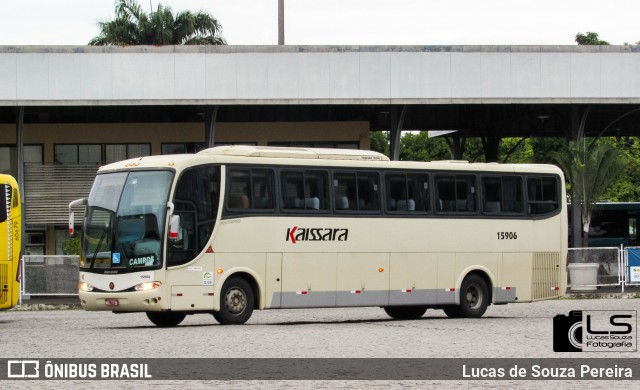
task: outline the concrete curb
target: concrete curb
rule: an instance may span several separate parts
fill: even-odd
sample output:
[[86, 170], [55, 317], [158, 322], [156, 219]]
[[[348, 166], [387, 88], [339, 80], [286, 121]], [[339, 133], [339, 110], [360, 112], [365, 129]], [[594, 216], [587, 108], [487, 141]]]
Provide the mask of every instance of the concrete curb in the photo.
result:
[[21, 304], [23, 305], [18, 305], [9, 311], [36, 311], [57, 310], [75, 310], [81, 308], [81, 304]]
[[636, 292], [622, 293], [602, 293], [587, 292], [583, 293], [569, 293], [565, 294], [564, 299], [640, 299], [640, 293]]

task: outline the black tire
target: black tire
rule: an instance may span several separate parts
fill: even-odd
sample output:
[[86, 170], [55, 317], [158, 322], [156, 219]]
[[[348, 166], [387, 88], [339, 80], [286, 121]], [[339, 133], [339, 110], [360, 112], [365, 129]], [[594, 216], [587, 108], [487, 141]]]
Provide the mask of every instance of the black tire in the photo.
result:
[[174, 327], [180, 324], [186, 317], [186, 313], [176, 312], [147, 312], [146, 314], [149, 320], [154, 324], [159, 327]]
[[417, 319], [423, 316], [427, 309], [427, 306], [388, 306], [384, 308], [385, 312], [391, 317], [395, 319], [402, 320], [406, 320]]
[[454, 305], [449, 305], [451, 306], [446, 306], [442, 307], [443, 310], [446, 315], [450, 318], [461, 318], [464, 316], [460, 308], [460, 306]]
[[462, 283], [460, 293], [460, 304], [459, 309], [463, 317], [472, 318], [479, 318], [484, 314], [490, 302], [489, 288], [484, 278], [478, 275], [472, 274], [465, 278]]
[[252, 288], [246, 280], [236, 277], [230, 277], [224, 284], [221, 291], [220, 311], [212, 313], [215, 319], [222, 325], [233, 325], [244, 324], [251, 317], [254, 307], [255, 300]]

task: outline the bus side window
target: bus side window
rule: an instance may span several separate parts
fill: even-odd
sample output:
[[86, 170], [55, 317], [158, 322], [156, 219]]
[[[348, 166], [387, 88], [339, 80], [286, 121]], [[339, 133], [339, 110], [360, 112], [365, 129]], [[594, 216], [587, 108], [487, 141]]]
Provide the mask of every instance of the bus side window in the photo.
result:
[[[8, 205], [11, 201], [12, 192], [10, 184], [0, 184], [0, 222], [6, 221], [8, 217], [7, 213], [8, 209]], [[7, 194], [10, 197], [7, 200]]]
[[244, 169], [232, 168], [229, 174], [229, 185], [227, 207], [231, 209], [261, 209], [265, 210], [274, 209], [274, 178], [273, 171], [266, 169]]
[[493, 214], [497, 213], [510, 214], [522, 214], [524, 210], [522, 183], [522, 177], [518, 176], [483, 176], [481, 180], [483, 205], [483, 212]]
[[334, 174], [334, 192], [335, 206], [336, 210], [367, 211], [380, 211], [378, 174], [374, 172], [365, 172], [349, 173], [339, 172]]
[[328, 210], [328, 176], [326, 171], [306, 171], [304, 179], [304, 187], [305, 209], [310, 210]]
[[358, 211], [380, 211], [379, 198], [379, 182], [377, 173], [368, 172], [366, 173], [357, 173], [358, 193]]
[[546, 214], [557, 210], [559, 206], [557, 178], [553, 177], [527, 177], [528, 211], [530, 215], [537, 215]]
[[281, 172], [282, 199], [283, 209], [294, 211], [312, 211], [328, 210], [327, 194], [328, 182], [327, 172], [323, 171], [308, 170], [292, 171], [287, 171]]
[[430, 208], [429, 177], [425, 174], [401, 174], [393, 173], [386, 175], [387, 197], [387, 211], [410, 212], [428, 212]]
[[230, 181], [228, 195], [228, 208], [239, 208], [246, 209], [250, 207], [249, 196], [250, 198], [250, 190], [249, 192], [250, 185], [249, 170], [234, 170], [230, 172]]
[[475, 176], [463, 174], [452, 174], [450, 175], [442, 174], [436, 176], [435, 182], [437, 198], [436, 206], [438, 211], [447, 212], [462, 212], [467, 213], [476, 211], [476, 193]]
[[265, 169], [251, 169], [251, 196], [252, 196], [249, 208], [271, 210], [275, 208], [274, 199], [274, 187], [275, 189], [273, 171]]
[[334, 173], [334, 192], [335, 206], [336, 210], [357, 210], [357, 205], [356, 201], [357, 197], [356, 182], [356, 175], [353, 173]]

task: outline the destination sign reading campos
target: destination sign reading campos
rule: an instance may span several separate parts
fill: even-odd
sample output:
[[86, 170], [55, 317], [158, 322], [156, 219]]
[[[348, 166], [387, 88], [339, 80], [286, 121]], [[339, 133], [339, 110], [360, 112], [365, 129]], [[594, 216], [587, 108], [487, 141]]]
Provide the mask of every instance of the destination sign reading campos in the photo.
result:
[[286, 242], [290, 241], [294, 244], [299, 241], [347, 241], [349, 229], [340, 228], [312, 228], [295, 226], [287, 229], [286, 238]]

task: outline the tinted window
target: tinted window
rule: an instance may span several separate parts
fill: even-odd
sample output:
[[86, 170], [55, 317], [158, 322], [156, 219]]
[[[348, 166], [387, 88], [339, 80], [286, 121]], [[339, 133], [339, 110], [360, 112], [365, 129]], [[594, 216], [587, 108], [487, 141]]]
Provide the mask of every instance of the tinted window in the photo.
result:
[[482, 179], [483, 203], [483, 211], [486, 213], [524, 213], [524, 207], [522, 185], [522, 178], [517, 176], [484, 176]]
[[8, 184], [2, 184], [0, 187], [0, 222], [6, 221], [8, 217], [7, 213], [9, 209], [9, 205], [11, 204], [12, 191], [12, 187]]
[[528, 212], [532, 215], [538, 215], [552, 212], [558, 209], [559, 205], [559, 188], [557, 179], [554, 177], [527, 177]]
[[305, 170], [303, 171], [285, 171], [281, 173], [282, 191], [282, 207], [286, 210], [305, 210], [312, 211], [328, 209], [328, 174], [323, 171]]
[[379, 196], [378, 174], [374, 172], [355, 172], [353, 173], [339, 172], [334, 174], [334, 193], [335, 209], [338, 211], [346, 210], [359, 211], [380, 211]]
[[443, 212], [476, 212], [476, 193], [475, 176], [462, 174], [454, 175], [446, 175], [442, 174], [435, 177], [436, 193], [436, 210]]
[[400, 212], [404, 211], [409, 212], [428, 212], [430, 208], [430, 203], [429, 176], [425, 174], [410, 173], [408, 174], [394, 174], [386, 174], [387, 198], [387, 210]]
[[274, 178], [273, 171], [264, 169], [248, 169], [234, 168], [230, 170], [228, 180], [227, 201], [228, 208], [236, 210], [273, 210], [275, 206], [273, 191], [274, 189]]

